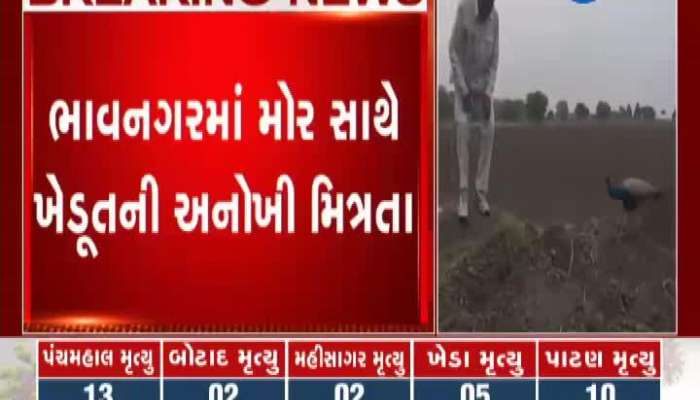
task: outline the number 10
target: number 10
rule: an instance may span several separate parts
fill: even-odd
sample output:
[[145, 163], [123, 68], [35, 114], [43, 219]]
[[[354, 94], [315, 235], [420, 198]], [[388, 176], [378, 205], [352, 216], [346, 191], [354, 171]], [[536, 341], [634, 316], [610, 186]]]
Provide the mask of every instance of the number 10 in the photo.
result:
[[[616, 396], [616, 392], [615, 387], [612, 383], [606, 383], [601, 386], [600, 393], [600, 400], [615, 400]], [[590, 395], [590, 400], [598, 400], [598, 393], [597, 384], [592, 384], [586, 388], [586, 392]]]

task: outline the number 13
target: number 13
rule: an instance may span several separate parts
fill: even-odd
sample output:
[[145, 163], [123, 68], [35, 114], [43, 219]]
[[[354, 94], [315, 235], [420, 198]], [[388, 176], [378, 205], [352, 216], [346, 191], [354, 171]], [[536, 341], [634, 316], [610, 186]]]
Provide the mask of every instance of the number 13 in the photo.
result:
[[[113, 386], [109, 383], [103, 383], [99, 385], [96, 394], [95, 384], [91, 384], [84, 387], [83, 391], [88, 394], [88, 400], [113, 400]], [[95, 395], [98, 394], [98, 397]]]

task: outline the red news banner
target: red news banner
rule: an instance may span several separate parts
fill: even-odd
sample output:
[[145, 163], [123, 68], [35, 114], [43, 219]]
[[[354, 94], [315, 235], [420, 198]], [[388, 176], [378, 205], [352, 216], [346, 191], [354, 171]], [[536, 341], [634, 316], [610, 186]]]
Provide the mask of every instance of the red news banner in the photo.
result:
[[[389, 1], [388, 13], [377, 2], [370, 13], [356, 5], [349, 14], [311, 8], [320, 12], [284, 12], [237, 3], [227, 13], [159, 12], [158, 6], [104, 7], [28, 1], [24, 9], [24, 327], [28, 332], [97, 331], [102, 332], [433, 331], [434, 100], [432, 6], [426, 2]], [[85, 12], [67, 13], [74, 6]], [[176, 5], [166, 1], [165, 12]]]

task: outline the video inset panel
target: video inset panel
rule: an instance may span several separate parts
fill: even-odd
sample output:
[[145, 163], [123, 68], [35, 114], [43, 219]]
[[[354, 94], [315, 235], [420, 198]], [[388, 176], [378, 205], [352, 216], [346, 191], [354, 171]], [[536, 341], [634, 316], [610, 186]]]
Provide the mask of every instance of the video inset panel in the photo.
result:
[[647, 0], [631, 2], [599, 1], [442, 0], [437, 2], [439, 211], [439, 329], [446, 332], [676, 332], [676, 2]]

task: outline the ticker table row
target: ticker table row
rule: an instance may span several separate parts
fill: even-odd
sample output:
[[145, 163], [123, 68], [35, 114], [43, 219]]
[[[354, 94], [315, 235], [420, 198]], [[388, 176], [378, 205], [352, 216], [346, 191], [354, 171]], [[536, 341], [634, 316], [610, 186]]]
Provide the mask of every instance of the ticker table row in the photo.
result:
[[39, 341], [37, 354], [38, 400], [164, 400], [328, 399], [333, 400], [417, 399], [503, 400], [507, 399], [560, 400], [651, 400], [660, 398], [660, 377], [661, 343], [657, 340], [622, 340], [618, 341], [522, 340], [495, 341], [483, 340], [306, 340], [115, 340], [93, 341], [58, 340]]

